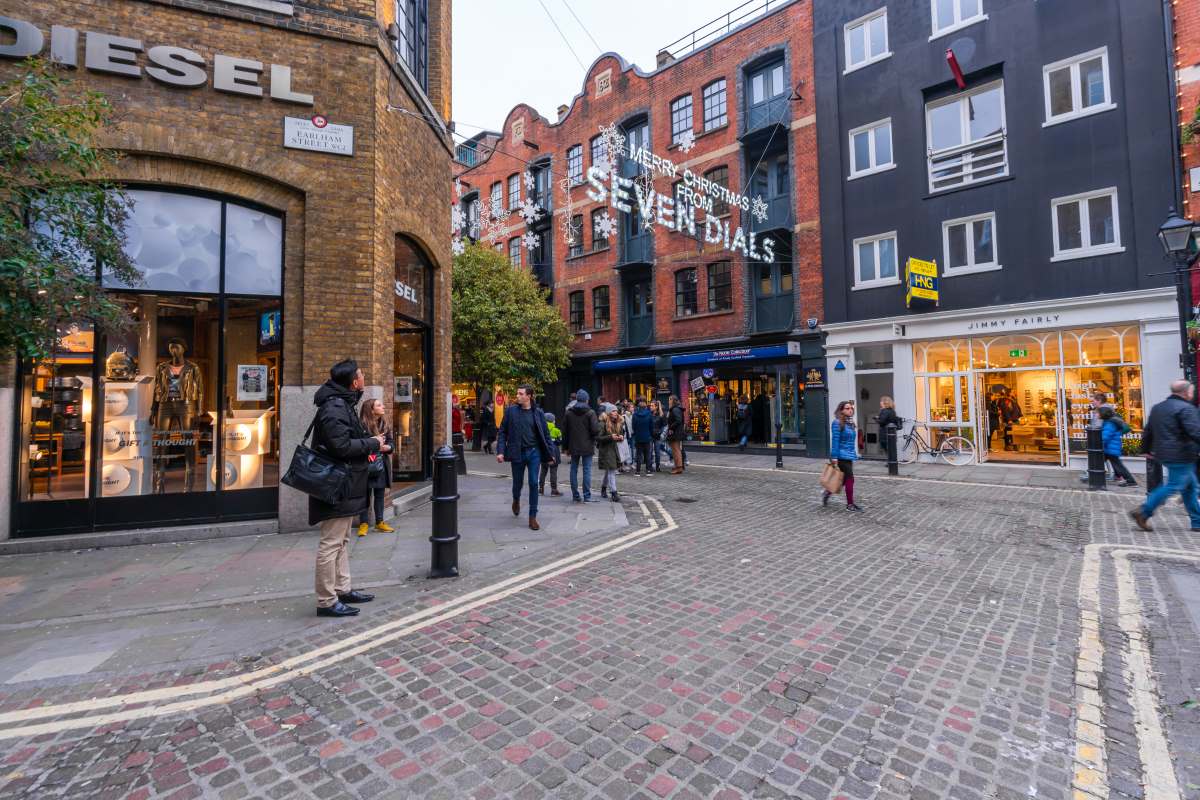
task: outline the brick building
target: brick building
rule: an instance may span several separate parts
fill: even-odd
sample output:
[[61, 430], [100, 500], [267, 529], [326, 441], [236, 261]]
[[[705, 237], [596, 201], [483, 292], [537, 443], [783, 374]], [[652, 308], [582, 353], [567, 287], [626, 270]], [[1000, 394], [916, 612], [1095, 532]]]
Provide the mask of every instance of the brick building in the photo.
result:
[[[1169, 29], [1173, 36], [1172, 67], [1174, 71], [1175, 109], [1180, 127], [1180, 158], [1178, 169], [1181, 192], [1181, 216], [1195, 221], [1200, 213], [1200, 118], [1200, 6], [1193, 3], [1172, 3]], [[1200, 298], [1200, 272], [1192, 272], [1190, 278], [1192, 305]], [[1193, 358], [1198, 367], [1196, 372], [1200, 375], [1200, 354], [1193, 343]]]
[[[500, 132], [484, 134], [457, 167], [459, 196], [467, 232], [535, 273], [575, 333], [572, 364], [555, 387], [547, 387], [546, 407], [561, 410], [571, 389], [584, 388], [610, 399], [680, 395], [688, 407], [694, 441], [720, 444], [735, 439], [731, 418], [738, 396], [752, 400], [753, 441], [773, 441], [777, 423], [788, 446], [824, 451], [824, 361], [818, 331], [822, 309], [810, 2], [792, 2], [718, 29], [708, 25], [698, 42], [689, 36], [659, 53], [657, 68], [647, 73], [611, 52], [596, 59], [584, 77], [582, 90], [551, 122], [523, 103], [510, 111]], [[613, 164], [601, 129], [615, 125], [626, 148]], [[631, 201], [628, 212], [619, 211], [613, 167]], [[542, 212], [530, 221], [516, 212], [530, 201]]]
[[123, 154], [111, 178], [125, 185], [134, 202], [128, 233], [129, 252], [146, 276], [140, 287], [110, 286], [138, 322], [135, 330], [120, 335], [93, 331], [86, 320], [65, 320], [56, 356], [48, 362], [8, 365], [0, 384], [0, 440], [16, 443], [0, 463], [0, 481], [13, 496], [0, 523], [0, 537], [220, 522], [224, 533], [288, 530], [306, 526], [304, 497], [278, 485], [279, 472], [312, 417], [312, 394], [339, 358], [356, 357], [368, 377], [368, 394], [381, 397], [392, 413], [400, 444], [393, 465], [401, 482], [425, 479], [431, 448], [445, 441], [444, 412], [433, 401], [449, 391], [449, 264], [444, 225], [453, 146], [444, 123], [450, 116], [450, 0], [36, 0], [0, 2], [0, 78], [17, 75], [20, 58], [41, 54], [69, 67], [76, 82], [107, 94], [117, 114], [103, 141]]

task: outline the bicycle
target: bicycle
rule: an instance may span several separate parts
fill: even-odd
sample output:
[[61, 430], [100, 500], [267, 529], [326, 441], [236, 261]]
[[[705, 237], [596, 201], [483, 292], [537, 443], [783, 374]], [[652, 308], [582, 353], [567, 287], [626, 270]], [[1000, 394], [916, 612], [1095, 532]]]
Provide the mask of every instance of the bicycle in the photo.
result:
[[914, 423], [912, 427], [898, 444], [897, 450], [899, 464], [913, 464], [922, 453], [927, 453], [936, 458], [941, 457], [945, 462], [954, 466], [963, 466], [975, 462], [975, 448], [972, 442], [962, 436], [949, 436], [942, 440], [937, 448], [933, 448], [919, 432], [920, 427], [928, 430], [928, 426], [923, 423]]

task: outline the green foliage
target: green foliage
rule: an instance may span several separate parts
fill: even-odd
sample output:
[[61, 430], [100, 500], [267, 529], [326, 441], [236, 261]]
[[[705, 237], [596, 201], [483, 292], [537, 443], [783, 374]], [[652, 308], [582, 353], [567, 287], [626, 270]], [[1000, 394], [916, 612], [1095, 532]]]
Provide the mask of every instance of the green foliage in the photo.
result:
[[111, 118], [111, 108], [101, 94], [77, 90], [65, 76], [65, 71], [40, 60], [29, 60], [20, 76], [0, 85], [0, 353], [45, 358], [56, 339], [56, 328], [70, 321], [93, 320], [101, 329], [118, 329], [130, 323], [123, 309], [104, 294], [96, 281], [95, 260], [128, 285], [140, 284], [140, 275], [124, 252], [124, 227], [129, 205], [127, 196], [118, 188], [97, 179], [115, 163], [115, 153], [96, 146], [96, 134]]
[[1183, 145], [1188, 145], [1192, 144], [1197, 133], [1200, 133], [1200, 105], [1198, 105], [1194, 112], [1192, 119], [1182, 125], [1181, 141]]
[[539, 388], [556, 380], [558, 371], [569, 364], [571, 335], [558, 309], [547, 303], [547, 292], [537, 284], [528, 270], [512, 267], [506, 257], [489, 248], [473, 244], [453, 260], [453, 380], [485, 386], [498, 385], [511, 392], [517, 384], [529, 383]]

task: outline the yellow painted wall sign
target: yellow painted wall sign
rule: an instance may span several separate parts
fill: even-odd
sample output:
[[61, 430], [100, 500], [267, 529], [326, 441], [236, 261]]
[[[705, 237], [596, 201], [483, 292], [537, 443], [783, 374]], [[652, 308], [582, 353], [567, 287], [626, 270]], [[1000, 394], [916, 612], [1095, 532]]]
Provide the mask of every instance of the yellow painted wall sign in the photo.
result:
[[910, 258], [906, 262], [906, 306], [912, 307], [915, 301], [917, 305], [930, 304], [937, 305], [939, 298], [939, 289], [936, 262]]

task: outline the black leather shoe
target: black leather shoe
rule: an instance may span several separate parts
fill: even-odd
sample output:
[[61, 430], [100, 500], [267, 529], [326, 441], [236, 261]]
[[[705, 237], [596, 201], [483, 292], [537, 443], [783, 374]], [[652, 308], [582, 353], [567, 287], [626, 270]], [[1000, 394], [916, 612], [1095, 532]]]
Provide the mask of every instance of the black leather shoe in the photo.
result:
[[369, 602], [373, 600], [376, 595], [355, 590], [351, 590], [350, 592], [338, 595], [338, 599], [341, 603], [348, 604], [360, 604]]
[[359, 614], [360, 609], [339, 602], [334, 605], [329, 607], [318, 607], [317, 612], [317, 616], [342, 617], [353, 616]]

